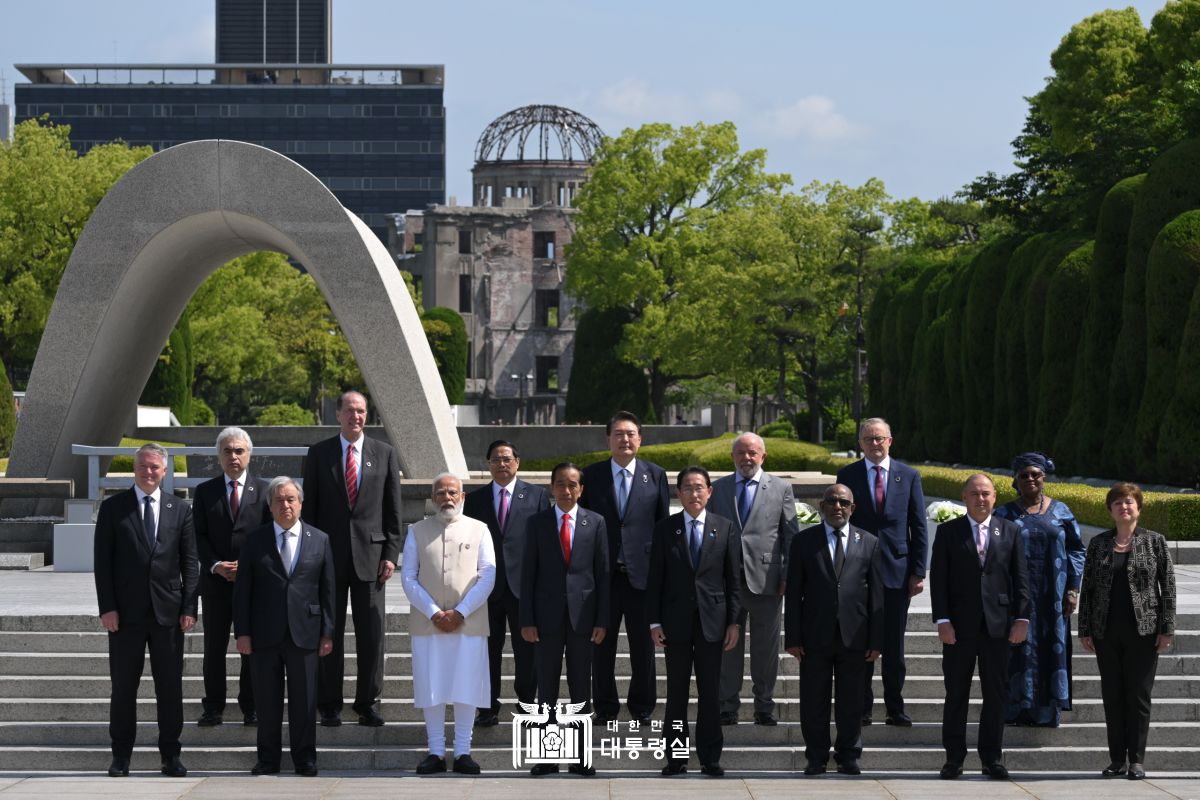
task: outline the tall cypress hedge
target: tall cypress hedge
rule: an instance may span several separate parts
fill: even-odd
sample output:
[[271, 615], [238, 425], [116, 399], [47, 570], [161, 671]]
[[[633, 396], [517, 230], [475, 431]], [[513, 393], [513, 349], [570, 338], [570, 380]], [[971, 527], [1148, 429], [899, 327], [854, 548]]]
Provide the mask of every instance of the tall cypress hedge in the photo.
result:
[[1106, 195], [1099, 215], [1092, 264], [1088, 274], [1088, 291], [1079, 358], [1072, 389], [1070, 408], [1055, 440], [1053, 454], [1060, 468], [1095, 474], [1116, 474], [1115, 467], [1104, 462], [1101, 450], [1101, 435], [1107, 424], [1109, 379], [1116, 339], [1114, 334], [1121, 326], [1125, 263], [1130, 225], [1136, 200], [1146, 176], [1142, 174], [1119, 181]]
[[15, 433], [16, 421], [14, 401], [11, 386], [4, 363], [0, 360], [0, 458], [7, 458], [11, 450]]
[[1200, 288], [1193, 293], [1186, 323], [1182, 327], [1182, 337], [1175, 366], [1176, 376], [1173, 395], [1165, 410], [1159, 432], [1157, 452], [1157, 472], [1172, 484], [1200, 489], [1200, 428], [1197, 424], [1197, 410], [1200, 406]]
[[1150, 251], [1160, 230], [1179, 214], [1200, 206], [1200, 139], [1192, 139], [1179, 144], [1159, 156], [1149, 170], [1136, 200], [1130, 227], [1124, 282], [1121, 326], [1112, 361], [1108, 391], [1109, 401], [1103, 448], [1104, 463], [1112, 467], [1117, 474], [1134, 474], [1136, 462], [1128, 431], [1136, 423], [1137, 411], [1142, 400], [1146, 374], [1146, 267]]
[[940, 271], [942, 265], [928, 262], [914, 262], [915, 268], [919, 270], [913, 278], [898, 290], [895, 301], [897, 308], [894, 332], [895, 357], [897, 361], [896, 409], [889, 421], [896, 430], [903, 431], [906, 441], [912, 436], [915, 423], [913, 396], [919, 364], [919, 352], [916, 342], [923, 320], [924, 294], [927, 286]]
[[940, 315], [939, 301], [942, 289], [952, 278], [954, 265], [949, 262], [942, 262], [928, 268], [923, 274], [928, 276], [921, 291], [921, 315], [913, 348], [913, 364], [909, 372], [908, 389], [905, 393], [906, 412], [903, 417], [906, 444], [905, 453], [910, 458], [932, 458], [928, 439], [936, 430], [926, 424], [927, 408], [937, 400], [933, 395], [942, 393], [944, 384], [944, 325], [934, 326]]
[[450, 405], [460, 405], [464, 403], [469, 343], [465, 323], [459, 313], [449, 308], [435, 307], [425, 311], [423, 315], [423, 325]]
[[1030, 447], [1049, 450], [1056, 459], [1058, 454], [1051, 450], [1057, 432], [1067, 415], [1072, 399], [1074, 375], [1079, 363], [1078, 350], [1083, 331], [1083, 318], [1089, 291], [1088, 279], [1094, 256], [1094, 242], [1087, 242], [1069, 253], [1054, 269], [1045, 296], [1041, 354], [1038, 365], [1037, 398], [1035, 416]]
[[1159, 433], [1164, 414], [1174, 395], [1183, 329], [1200, 276], [1200, 209], [1180, 215], [1163, 227], [1154, 242], [1146, 266], [1146, 334], [1145, 385], [1138, 409], [1132, 444], [1136, 473], [1139, 477], [1164, 482], [1171, 480], [1171, 475], [1160, 474], [1158, 457]]
[[937, 445], [932, 449], [938, 459], [954, 463], [962, 461], [964, 457], [962, 448], [965, 415], [964, 398], [964, 348], [963, 335], [965, 310], [974, 260], [958, 268], [952, 281], [943, 290], [942, 307], [946, 309], [946, 320], [943, 343], [945, 384], [941, 392], [946, 414], [940, 425]]
[[153, 371], [143, 390], [140, 402], [147, 405], [168, 406], [182, 425], [192, 425], [192, 390], [195, 374], [193, 344], [188, 315], [185, 311], [173, 329]]
[[619, 309], [603, 311], [588, 308], [578, 319], [571, 377], [568, 387], [565, 411], [566, 422], [573, 423], [607, 421], [615, 411], [625, 409], [637, 414], [647, 420], [650, 411], [648, 381], [642, 370], [617, 359], [616, 350], [622, 339], [624, 326], [631, 320], [628, 313]]

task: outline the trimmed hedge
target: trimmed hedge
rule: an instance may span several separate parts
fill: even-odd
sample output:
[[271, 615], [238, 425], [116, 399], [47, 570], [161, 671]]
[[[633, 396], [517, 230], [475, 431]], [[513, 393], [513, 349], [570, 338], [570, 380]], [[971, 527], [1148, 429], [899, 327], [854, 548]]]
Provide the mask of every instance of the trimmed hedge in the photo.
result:
[[622, 340], [624, 327], [631, 319], [630, 314], [622, 309], [601, 310], [589, 309], [581, 315], [577, 324], [571, 375], [566, 397], [565, 416], [567, 423], [607, 421], [615, 411], [623, 409], [633, 412], [643, 419], [648, 419], [650, 409], [648, 380], [642, 370], [617, 358], [616, 351]]
[[1083, 331], [1080, 316], [1086, 306], [1088, 291], [1088, 277], [1094, 254], [1094, 242], [1086, 242], [1065, 257], [1055, 271], [1048, 287], [1044, 312], [1043, 341], [1039, 377], [1035, 384], [1038, 390], [1035, 408], [1033, 444], [1054, 441], [1056, 431], [1070, 411], [1076, 371], [1080, 366], [1079, 345]]
[[1197, 402], [1200, 397], [1200, 289], [1193, 294], [1189, 315], [1185, 323], [1176, 366], [1174, 393], [1163, 415], [1157, 446], [1157, 464], [1163, 473], [1173, 476], [1173, 480], [1195, 485], [1200, 482], [1200, 434], [1196, 421]]
[[434, 357], [448, 401], [452, 405], [462, 405], [465, 400], [465, 384], [469, 354], [468, 350], [469, 344], [465, 323], [459, 313], [448, 308], [435, 307], [425, 311], [423, 317], [423, 327]]
[[195, 374], [193, 340], [190, 328], [189, 316], [185, 310], [173, 329], [142, 392], [141, 403], [148, 405], [168, 406], [182, 425], [193, 424], [192, 403], [192, 390]]
[[0, 360], [0, 458], [7, 458], [11, 450], [15, 433], [16, 422], [15, 407], [12, 390], [4, 363]]

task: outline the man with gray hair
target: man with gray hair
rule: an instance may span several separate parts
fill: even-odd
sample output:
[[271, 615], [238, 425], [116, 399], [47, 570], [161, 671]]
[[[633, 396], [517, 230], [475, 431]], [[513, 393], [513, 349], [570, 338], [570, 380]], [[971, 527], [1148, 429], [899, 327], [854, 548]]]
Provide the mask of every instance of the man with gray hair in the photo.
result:
[[160, 490], [167, 466], [167, 452], [159, 445], [150, 443], [139, 448], [134, 457], [134, 486], [111, 497], [100, 504], [94, 535], [94, 575], [101, 624], [107, 632], [111, 688], [109, 729], [113, 759], [107, 771], [110, 777], [128, 777], [137, 728], [137, 697], [148, 647], [154, 684], [162, 774], [182, 778], [188, 773], [180, 758], [180, 738], [183, 721], [182, 679], [184, 634], [196, 623], [198, 566], [192, 516], [186, 502]]
[[[271, 521], [271, 514], [267, 497], [268, 480], [251, 476], [248, 470], [253, 444], [248, 433], [239, 427], [227, 427], [216, 438], [217, 457], [222, 473], [198, 485], [195, 490], [192, 511], [200, 563], [200, 591], [203, 613], [203, 676], [205, 693], [202, 702], [203, 711], [197, 723], [200, 728], [222, 724], [226, 698], [226, 656], [233, 617], [233, 596], [240, 551], [248, 533]], [[257, 719], [248, 658], [242, 656], [237, 699], [245, 725], [256, 725]]]
[[789, 482], [764, 472], [762, 466], [767, 454], [764, 440], [752, 431], [736, 437], [731, 448], [736, 472], [714, 482], [710, 511], [732, 521], [740, 542], [742, 571], [738, 589], [741, 608], [739, 636], [736, 646], [723, 654], [720, 683], [722, 725], [736, 724], [744, 675], [744, 656], [748, 614], [751, 646], [750, 659], [755, 725], [775, 726], [773, 694], [778, 672], [781, 613], [786, 582], [786, 559], [796, 527], [795, 499]]
[[487, 648], [489, 629], [487, 602], [495, 582], [496, 561], [490, 531], [485, 523], [462, 515], [464, 498], [461, 478], [445, 472], [432, 482], [432, 500], [437, 514], [412, 525], [404, 543], [401, 582], [410, 603], [410, 629], [414, 706], [423, 710], [430, 754], [416, 767], [417, 774], [445, 773], [445, 705], [454, 705], [454, 771], [474, 776], [481, 770], [470, 754], [475, 709], [490, 707], [491, 697]]

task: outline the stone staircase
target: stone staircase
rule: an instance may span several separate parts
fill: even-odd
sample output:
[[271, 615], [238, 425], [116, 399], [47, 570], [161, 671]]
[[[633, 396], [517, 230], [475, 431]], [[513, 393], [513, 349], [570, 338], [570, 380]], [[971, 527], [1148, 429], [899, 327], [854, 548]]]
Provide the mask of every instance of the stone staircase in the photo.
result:
[[[100, 771], [110, 759], [107, 726], [109, 685], [105, 637], [93, 616], [78, 615], [0, 616], [0, 771]], [[405, 614], [388, 614], [386, 681], [382, 713], [389, 723], [378, 730], [353, 725], [347, 702], [346, 724], [336, 729], [318, 728], [319, 763], [322, 770], [411, 770], [425, 753], [425, 734], [420, 712], [411, 705], [411, 662]], [[940, 744], [940, 719], [943, 693], [939, 645], [927, 615], [914, 609], [907, 638], [909, 673], [905, 696], [916, 725], [907, 730], [876, 724], [863, 730], [865, 770], [935, 772], [944, 760]], [[1174, 649], [1159, 659], [1147, 768], [1153, 772], [1200, 772], [1200, 613], [1182, 613]], [[1096, 659], [1077, 648], [1074, 663], [1075, 710], [1066, 714], [1059, 730], [1009, 727], [1005, 733], [1007, 763], [1013, 771], [1096, 772], [1108, 761]], [[749, 677], [745, 685], [741, 724], [727, 728], [723, 764], [730, 770], [798, 771], [805, 765], [799, 722], [798, 663], [782, 652], [777, 693], [779, 725], [771, 729], [750, 724]], [[226, 724], [201, 730], [194, 722], [200, 713], [202, 636], [186, 637], [184, 761], [192, 771], [247, 771], [254, 761], [255, 729], [242, 727], [235, 700], [230, 699]], [[511, 727], [503, 725], [475, 732], [473, 754], [487, 773], [512, 772]], [[147, 662], [139, 703], [139, 744], [134, 757], [133, 769], [157, 769], [153, 693]], [[594, 728], [595, 765], [601, 770], [656, 770], [661, 765], [646, 751], [637, 760], [600, 754], [602, 739], [653, 736], [645, 731], [632, 735], [624, 718], [617, 733]], [[619, 689], [623, 697], [629, 669], [623, 636], [618, 666]], [[659, 715], [665, 695], [665, 668], [661, 651], [658, 655]], [[237, 656], [229, 653], [229, 675], [236, 676]], [[978, 689], [975, 685], [972, 719], [978, 715]], [[501, 697], [511, 695], [511, 681], [506, 677]], [[505, 674], [512, 674], [511, 655], [505, 654]], [[347, 675], [355, 673], [354, 656], [348, 656]], [[508, 698], [502, 717], [515, 708]], [[349, 679], [345, 694], [353, 695], [353, 679]], [[231, 680], [231, 693], [236, 695], [236, 677]], [[973, 742], [974, 723], [967, 734]]]

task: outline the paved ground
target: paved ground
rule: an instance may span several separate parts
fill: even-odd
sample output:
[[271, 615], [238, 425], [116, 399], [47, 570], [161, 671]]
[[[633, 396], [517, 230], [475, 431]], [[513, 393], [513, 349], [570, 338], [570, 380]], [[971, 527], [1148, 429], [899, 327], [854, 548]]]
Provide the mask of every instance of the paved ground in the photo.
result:
[[1079, 800], [1200, 799], [1200, 780], [1163, 778], [1136, 782], [1085, 777], [1036, 776], [1005, 783], [991, 781], [978, 776], [952, 781], [907, 776], [795, 778], [729, 776], [721, 781], [694, 776], [667, 779], [651, 776], [584, 779], [570, 777], [539, 779], [528, 777], [501, 778], [415, 777], [322, 775], [317, 778], [215, 776], [179, 779], [139, 776], [119, 780], [102, 777], [0, 777], [0, 800], [16, 798], [120, 798], [128, 800], [171, 798], [226, 800], [231, 797], [251, 796], [259, 800], [320, 798], [354, 800], [378, 800], [409, 797], [436, 800], [487, 798], [491, 800], [528, 800], [531, 793], [549, 797], [570, 795], [574, 800], [607, 800], [652, 798], [691, 798], [701, 791], [705, 800], [791, 800], [796, 797], [898, 800], [937, 800], [984, 792], [988, 800]]

